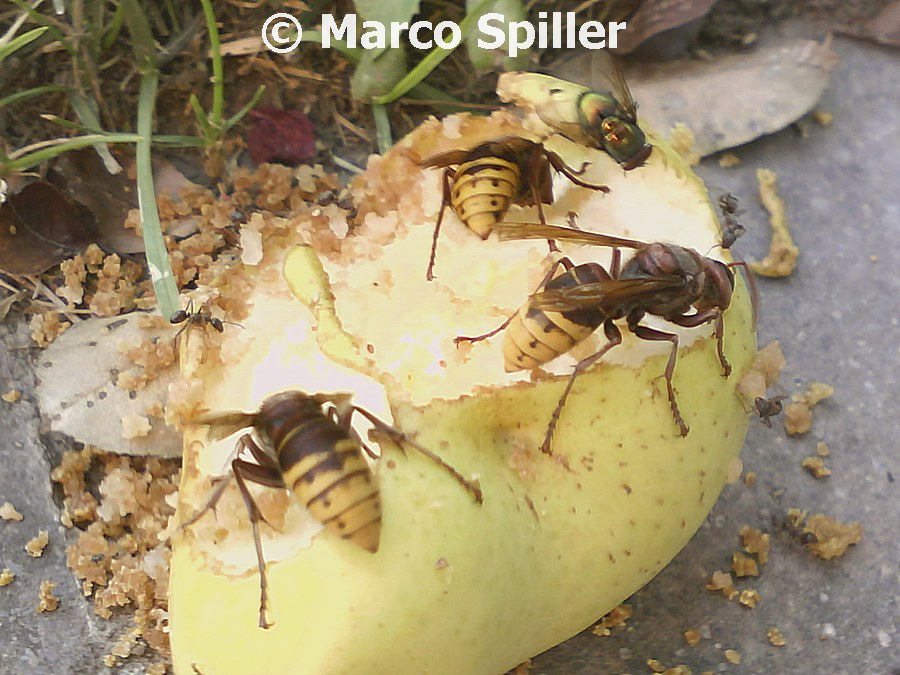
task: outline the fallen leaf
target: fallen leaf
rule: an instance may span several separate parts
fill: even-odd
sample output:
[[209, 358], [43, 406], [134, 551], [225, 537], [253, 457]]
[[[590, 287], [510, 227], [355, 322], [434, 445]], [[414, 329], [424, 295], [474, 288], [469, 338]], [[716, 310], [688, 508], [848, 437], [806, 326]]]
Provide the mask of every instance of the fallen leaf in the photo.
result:
[[886, 6], [875, 16], [867, 21], [846, 30], [845, 34], [887, 45], [900, 46], [900, 1], [895, 1]]
[[[129, 211], [139, 208], [133, 160], [118, 158], [126, 167], [126, 171], [113, 175], [106, 170], [102, 161], [93, 149], [88, 148], [63, 154], [53, 167], [52, 179], [59, 188], [65, 190], [71, 199], [87, 208], [94, 218], [98, 232], [108, 250], [123, 254], [139, 253], [144, 251], [143, 237], [133, 229], [124, 227]], [[153, 158], [154, 186], [157, 195], [167, 195], [172, 201], [179, 201], [182, 190], [195, 185], [168, 161], [160, 158]], [[166, 233], [178, 236], [186, 236], [196, 231], [197, 225], [192, 221], [186, 224], [180, 221], [177, 228], [173, 228], [171, 223], [166, 223]]]
[[[144, 387], [133, 393], [115, 384], [120, 376], [133, 368], [134, 364], [121, 346], [137, 344], [144, 340], [172, 340], [176, 328], [167, 326], [154, 332], [140, 326], [149, 319], [146, 313], [136, 312], [112, 318], [94, 319], [81, 322], [67, 331], [42, 352], [37, 367], [38, 384], [37, 391], [40, 407], [52, 430], [67, 434], [78, 441], [109, 451], [128, 454], [170, 457], [181, 456], [181, 433], [164, 423], [160, 417], [148, 415], [148, 411], [162, 410], [169, 384], [175, 380], [177, 369], [173, 368], [158, 374]], [[147, 434], [125, 439], [123, 421], [138, 419], [146, 416], [151, 423]]]
[[96, 152], [91, 147], [63, 154], [54, 165], [50, 175], [55, 185], [67, 192], [71, 198], [86, 207], [93, 215], [99, 232], [108, 246], [118, 253], [138, 253], [144, 250], [142, 237], [133, 230], [123, 228], [128, 211], [138, 207], [135, 181], [124, 171], [116, 175], [108, 173]]
[[616, 53], [629, 54], [649, 39], [666, 31], [690, 24], [706, 15], [717, 0], [644, 0], [634, 14], [627, 19], [627, 30], [620, 33]]
[[96, 241], [99, 236], [89, 215], [85, 210], [67, 199], [55, 187], [45, 182], [35, 182], [25, 186], [18, 194], [10, 195], [5, 203], [0, 206], [0, 270], [12, 274], [40, 274], [65, 259], [82, 251], [87, 245]]
[[[829, 83], [831, 72], [839, 59], [829, 45], [810, 40], [796, 40], [748, 53], [730, 55], [711, 61], [683, 59], [662, 63], [647, 63], [625, 68], [627, 77], [638, 107], [639, 117], [669, 140], [672, 129], [680, 123], [691, 129], [695, 136], [693, 150], [704, 156], [747, 143], [761, 136], [781, 130], [812, 110]], [[557, 77], [595, 87], [602, 83], [591, 83], [590, 54], [568, 62], [553, 72]]]

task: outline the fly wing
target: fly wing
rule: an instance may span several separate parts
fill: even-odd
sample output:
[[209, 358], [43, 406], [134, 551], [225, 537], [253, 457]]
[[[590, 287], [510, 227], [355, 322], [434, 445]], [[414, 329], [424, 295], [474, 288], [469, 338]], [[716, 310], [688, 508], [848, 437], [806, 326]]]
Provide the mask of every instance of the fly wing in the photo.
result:
[[683, 284], [682, 280], [674, 276], [660, 276], [651, 278], [625, 279], [616, 279], [580, 284], [569, 287], [541, 291], [532, 296], [529, 304], [534, 308], [549, 311], [564, 312], [585, 309], [610, 309], [625, 304], [638, 304], [654, 297], [661, 292], [680, 288]]
[[566, 227], [533, 223], [499, 223], [494, 226], [493, 230], [498, 233], [500, 240], [545, 239], [600, 246], [636, 249], [644, 247], [646, 243], [641, 241]]
[[209, 427], [209, 437], [213, 440], [220, 440], [240, 431], [242, 429], [253, 426], [256, 418], [256, 414], [237, 411], [221, 413], [201, 415], [191, 422], [195, 425], [204, 425]]
[[592, 53], [591, 68], [592, 89], [600, 91], [608, 88], [622, 108], [628, 121], [635, 123], [637, 118], [637, 107], [620, 65], [607, 50], [596, 50]]

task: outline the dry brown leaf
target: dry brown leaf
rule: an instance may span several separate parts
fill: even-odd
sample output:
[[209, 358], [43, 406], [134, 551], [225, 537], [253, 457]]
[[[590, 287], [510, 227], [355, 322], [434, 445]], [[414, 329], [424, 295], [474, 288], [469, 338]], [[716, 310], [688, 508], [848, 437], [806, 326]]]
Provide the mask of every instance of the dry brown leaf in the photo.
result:
[[[108, 248], [118, 253], [130, 254], [144, 252], [144, 242], [139, 232], [124, 226], [131, 210], [138, 208], [134, 161], [122, 160], [127, 170], [113, 176], [107, 171], [98, 155], [91, 148], [64, 154], [57, 162], [54, 168], [54, 181], [64, 189], [72, 199], [85, 207], [93, 216], [98, 233]], [[157, 195], [176, 202], [180, 200], [182, 191], [197, 187], [170, 163], [162, 158], [153, 158], [154, 187]], [[196, 230], [196, 223], [189, 219], [181, 219], [177, 224], [165, 223], [167, 233], [179, 236], [184, 236]]]
[[874, 41], [884, 45], [900, 46], [900, 1], [895, 0], [880, 11], [876, 16], [856, 27], [849, 29], [847, 33], [853, 36]]
[[45, 182], [36, 182], [28, 185], [0, 206], [0, 269], [7, 273], [23, 275], [40, 274], [70, 256], [79, 252], [99, 238], [89, 215], [84, 210], [64, 197], [55, 187]]
[[695, 21], [706, 15], [717, 0], [644, 0], [636, 12], [627, 21], [628, 29], [621, 32], [616, 53], [629, 54], [647, 40], [665, 31], [680, 27]]

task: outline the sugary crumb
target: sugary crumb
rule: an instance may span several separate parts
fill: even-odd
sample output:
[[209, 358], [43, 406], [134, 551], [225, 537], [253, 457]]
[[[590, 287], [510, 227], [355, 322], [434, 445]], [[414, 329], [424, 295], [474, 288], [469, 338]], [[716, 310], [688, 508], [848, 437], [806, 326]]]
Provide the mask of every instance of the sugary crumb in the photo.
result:
[[696, 646], [700, 642], [701, 638], [699, 631], [692, 629], [690, 629], [684, 632], [684, 637], [685, 641], [688, 645], [692, 647]]
[[740, 604], [750, 608], [755, 608], [760, 599], [759, 593], [754, 589], [746, 589], [740, 592], [739, 600]]
[[824, 383], [814, 382], [807, 387], [806, 392], [792, 396], [793, 402], [784, 407], [784, 426], [787, 433], [793, 435], [805, 433], [810, 430], [812, 423], [812, 408], [821, 401], [832, 396], [834, 392], [833, 387]]
[[15, 578], [15, 574], [8, 568], [4, 568], [0, 574], [0, 587], [10, 585]]
[[741, 159], [736, 155], [732, 153], [725, 153], [720, 156], [718, 162], [720, 167], [727, 168], [731, 168], [737, 166], [741, 163]]
[[801, 463], [801, 467], [817, 479], [829, 476], [831, 475], [831, 470], [826, 467], [822, 457], [816, 456], [811, 456], [803, 459]]
[[844, 555], [849, 547], [861, 541], [864, 531], [861, 525], [857, 522], [846, 524], [823, 514], [815, 514], [808, 517], [805, 527], [805, 531], [812, 533], [817, 540], [806, 545], [815, 556], [825, 559], [831, 559]]
[[39, 593], [39, 602], [36, 609], [40, 613], [55, 611], [59, 607], [60, 599], [52, 594], [56, 584], [49, 580], [42, 580]]
[[795, 536], [814, 556], [826, 559], [831, 559], [844, 555], [849, 547], [860, 542], [864, 531], [861, 525], [857, 522], [846, 524], [823, 514], [814, 514], [807, 517], [807, 512], [793, 508], [788, 510], [786, 521], [786, 526]]
[[668, 668], [663, 665], [659, 660], [653, 659], [648, 659], [646, 663], [652, 672], [661, 674], [662, 675], [691, 675], [691, 671], [686, 665], [679, 665]]
[[66, 330], [71, 327], [71, 323], [61, 320], [59, 312], [55, 310], [52, 310], [33, 316], [29, 323], [31, 331], [31, 337], [38, 346], [43, 347], [47, 346]]
[[735, 588], [733, 579], [730, 573], [718, 570], [713, 573], [705, 587], [708, 590], [721, 592], [726, 598], [731, 599], [737, 596], [738, 592]]
[[4, 502], [0, 508], [0, 518], [9, 521], [19, 521], [23, 520], [23, 515], [17, 511], [13, 504], [10, 502]]
[[[140, 391], [156, 379], [176, 363], [175, 339], [160, 339], [159, 334], [171, 329], [170, 324], [162, 328], [152, 325], [146, 328], [149, 334], [142, 338], [137, 337], [127, 340], [120, 340], [117, 344], [118, 351], [126, 358], [131, 367], [117, 375], [114, 382], [117, 388], [130, 392]], [[188, 331], [192, 327], [181, 325]]]
[[752, 404], [758, 397], [765, 397], [768, 389], [777, 383], [782, 369], [786, 361], [778, 341], [774, 340], [758, 351], [749, 370], [738, 384], [737, 389], [739, 394]]
[[757, 478], [756, 472], [751, 471], [744, 474], [744, 480], [745, 484], [749, 487], [753, 487], [755, 485]]
[[822, 126], [828, 126], [832, 124], [834, 119], [833, 113], [825, 111], [816, 110], [811, 113], [812, 118], [818, 123]]
[[741, 663], [742, 659], [740, 652], [732, 649], [727, 649], [724, 653], [725, 658], [731, 663], [736, 665]]
[[[75, 542], [66, 549], [67, 564], [80, 581], [85, 596], [92, 595], [96, 614], [109, 619], [116, 607], [129, 607], [134, 617], [135, 628], [121, 636], [112, 651], [104, 661], [115, 664], [133, 653], [136, 648], [150, 648], [164, 655], [168, 653], [168, 614], [167, 610], [169, 547], [159, 539], [175, 510], [168, 500], [176, 493], [180, 476], [177, 462], [162, 459], [117, 456], [87, 448], [81, 451], [65, 453], [62, 462], [52, 473], [53, 480], [62, 486], [65, 512], [84, 526]], [[100, 505], [88, 492], [85, 477], [89, 469], [103, 477], [99, 485]]]
[[765, 564], [768, 560], [768, 556], [770, 549], [770, 535], [758, 529], [747, 526], [743, 526], [740, 531], [740, 534], [745, 552], [757, 555], [758, 564]]
[[831, 455], [830, 450], [825, 442], [818, 442], [816, 450], [817, 455], [821, 457], [826, 457]]
[[126, 659], [133, 654], [143, 652], [143, 645], [140, 641], [142, 630], [139, 626], [121, 635], [111, 649], [108, 656], [118, 659]]
[[122, 437], [127, 440], [141, 437], [145, 437], [151, 432], [151, 424], [149, 419], [142, 415], [132, 413], [124, 415], [122, 419], [122, 429], [123, 427]]
[[830, 385], [819, 382], [813, 382], [808, 385], [806, 392], [802, 394], [798, 394], [792, 397], [795, 401], [803, 403], [811, 408], [822, 400], [832, 397], [835, 389]]
[[800, 403], [791, 403], [783, 407], [783, 421], [786, 432], [790, 435], [797, 435], [806, 433], [811, 429], [812, 423], [812, 414], [809, 407]]
[[2, 394], [0, 394], [0, 398], [5, 401], [9, 403], [16, 403], [21, 399], [22, 393], [21, 391], [13, 389]]
[[61, 522], [67, 527], [91, 521], [96, 517], [96, 499], [86, 489], [84, 475], [91, 465], [92, 459], [97, 451], [91, 446], [86, 446], [80, 451], [73, 451], [64, 453], [61, 463], [51, 471], [51, 480], [61, 485], [64, 496]]
[[778, 628], [774, 627], [770, 627], [767, 632], [768, 639], [772, 645], [777, 646], [784, 646], [786, 642], [781, 632]]
[[772, 231], [772, 237], [768, 254], [762, 261], [749, 263], [752, 271], [758, 275], [768, 277], [783, 277], [791, 275], [796, 267], [800, 249], [794, 244], [789, 228], [784, 203], [777, 191], [777, 174], [769, 169], [757, 169], [757, 177], [759, 184], [760, 198], [770, 214], [770, 224]]
[[759, 571], [757, 563], [755, 560], [740, 553], [734, 553], [732, 563], [732, 571], [736, 577], [759, 576]]
[[47, 530], [40, 530], [37, 536], [25, 544], [25, 551], [32, 557], [41, 557], [45, 548], [49, 541], [49, 535]]
[[627, 621], [633, 614], [633, 608], [629, 605], [623, 604], [618, 606], [605, 615], [597, 625], [592, 630], [592, 634], [600, 636], [610, 636], [612, 628], [624, 627]]
[[773, 340], [760, 350], [754, 360], [753, 366], [758, 368], [762, 372], [766, 379], [766, 384], [767, 388], [773, 386], [779, 379], [780, 373], [786, 362], [778, 340]]

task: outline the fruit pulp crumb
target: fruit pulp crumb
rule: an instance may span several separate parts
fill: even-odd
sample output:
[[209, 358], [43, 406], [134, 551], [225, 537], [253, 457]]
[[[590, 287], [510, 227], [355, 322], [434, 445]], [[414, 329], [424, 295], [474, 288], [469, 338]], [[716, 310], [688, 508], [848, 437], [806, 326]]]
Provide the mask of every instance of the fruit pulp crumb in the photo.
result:
[[759, 576], [759, 571], [757, 562], [751, 558], [737, 552], [733, 554], [732, 565], [732, 571], [736, 577], [746, 577], [751, 576], [755, 577]]
[[592, 634], [600, 636], [609, 636], [611, 633], [611, 629], [615, 628], [624, 627], [629, 618], [633, 615], [633, 608], [629, 605], [625, 604], [621, 604], [606, 614], [596, 626], [592, 630]]
[[735, 665], [740, 664], [742, 659], [742, 655], [738, 651], [731, 649], [727, 649], [724, 653], [726, 660]]
[[774, 627], [770, 627], [767, 632], [768, 639], [772, 645], [777, 646], [784, 646], [786, 642], [781, 632], [778, 628]]
[[761, 201], [770, 213], [770, 224], [772, 231], [772, 238], [768, 254], [762, 261], [749, 263], [752, 271], [759, 276], [772, 277], [783, 277], [791, 275], [796, 267], [800, 249], [794, 244], [789, 228], [783, 200], [777, 193], [777, 173], [767, 169], [757, 169], [757, 176]]
[[811, 456], [803, 459], [800, 466], [816, 479], [824, 478], [831, 475], [831, 469], [827, 468], [821, 456]]
[[684, 632], [684, 637], [685, 641], [688, 645], [692, 647], [696, 646], [700, 642], [701, 638], [699, 631], [692, 629], [690, 629]]
[[25, 550], [31, 557], [41, 557], [45, 548], [49, 541], [49, 535], [47, 530], [40, 530], [37, 536], [36, 536], [26, 543]]
[[758, 529], [747, 526], [743, 526], [740, 530], [740, 534], [745, 552], [757, 555], [758, 564], [765, 564], [768, 560], [768, 556], [770, 549], [770, 535]]
[[39, 602], [36, 609], [38, 613], [53, 612], [59, 607], [60, 599], [53, 594], [53, 590], [57, 584], [49, 580], [42, 580], [39, 592]]
[[4, 502], [0, 508], [0, 518], [9, 521], [19, 521], [23, 520], [23, 515], [19, 512], [17, 510], [11, 502]]

